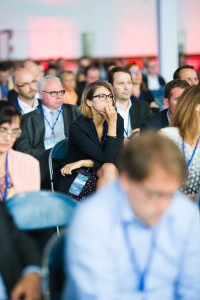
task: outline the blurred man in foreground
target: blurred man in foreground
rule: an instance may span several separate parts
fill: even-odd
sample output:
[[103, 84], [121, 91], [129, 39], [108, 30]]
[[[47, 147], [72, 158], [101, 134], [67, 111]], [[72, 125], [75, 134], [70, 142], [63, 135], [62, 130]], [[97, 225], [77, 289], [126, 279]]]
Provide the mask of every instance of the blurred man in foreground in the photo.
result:
[[68, 242], [66, 250], [67, 261], [68, 281], [65, 298], [69, 300], [103, 299], [124, 300], [135, 299], [139, 300], [146, 299], [158, 300], [163, 299], [187, 299], [198, 300], [200, 293], [200, 231], [199, 212], [197, 206], [178, 191], [185, 176], [185, 164], [184, 159], [175, 144], [165, 138], [149, 132], [137, 137], [133, 138], [128, 142], [122, 155], [121, 164], [121, 173], [118, 179], [81, 204], [77, 210], [68, 235]]

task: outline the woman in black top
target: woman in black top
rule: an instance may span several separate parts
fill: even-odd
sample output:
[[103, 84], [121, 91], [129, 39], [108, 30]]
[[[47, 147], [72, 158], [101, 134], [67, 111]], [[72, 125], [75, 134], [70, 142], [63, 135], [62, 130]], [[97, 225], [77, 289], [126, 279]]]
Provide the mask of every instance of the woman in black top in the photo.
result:
[[81, 109], [82, 114], [76, 121], [71, 124], [69, 132], [69, 157], [68, 164], [61, 169], [61, 175], [56, 185], [56, 189], [69, 195], [78, 200], [86, 197], [95, 191], [96, 187], [99, 188], [103, 186], [115, 178], [118, 174], [117, 164], [118, 162], [118, 154], [123, 145], [123, 137], [124, 129], [123, 120], [119, 114], [117, 114], [115, 107], [115, 100], [113, 90], [110, 84], [102, 81], [96, 81], [96, 82], [89, 84], [85, 89], [82, 96]]

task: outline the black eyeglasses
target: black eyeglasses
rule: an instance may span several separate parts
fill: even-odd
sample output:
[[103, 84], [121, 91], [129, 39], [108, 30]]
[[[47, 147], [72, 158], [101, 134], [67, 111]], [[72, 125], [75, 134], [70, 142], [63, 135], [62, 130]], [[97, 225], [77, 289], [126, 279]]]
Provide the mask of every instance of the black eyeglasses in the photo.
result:
[[59, 96], [63, 96], [65, 94], [65, 90], [60, 90], [62, 91], [53, 91], [49, 92], [45, 91], [41, 91], [44, 93], [47, 93], [51, 95], [53, 97], [55, 97], [59, 95]]
[[31, 85], [35, 85], [34, 86], [39, 82], [36, 80], [34, 80], [30, 82], [26, 82], [20, 85], [18, 85], [16, 84], [17, 87], [22, 87], [20, 88], [24, 87], [27, 87]]
[[114, 97], [114, 95], [110, 94], [109, 95], [103, 94], [97, 94], [99, 95], [95, 95], [91, 98], [93, 99], [94, 98], [99, 98], [100, 101], [106, 101], [107, 99], [111, 101], [113, 101]]

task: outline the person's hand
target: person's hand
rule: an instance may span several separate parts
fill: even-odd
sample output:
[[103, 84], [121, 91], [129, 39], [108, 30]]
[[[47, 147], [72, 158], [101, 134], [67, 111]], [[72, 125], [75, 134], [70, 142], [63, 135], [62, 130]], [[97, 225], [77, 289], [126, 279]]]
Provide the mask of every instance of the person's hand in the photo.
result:
[[107, 124], [112, 123], [116, 123], [117, 121], [117, 114], [116, 110], [113, 106], [109, 105], [108, 105], [106, 106], [105, 107], [105, 115], [106, 121], [109, 123]]
[[23, 275], [17, 283], [13, 290], [11, 294], [11, 300], [19, 300], [23, 298], [25, 300], [37, 300], [41, 299], [40, 286], [40, 284], [41, 278], [39, 274], [35, 272], [30, 272], [30, 273]]
[[78, 168], [82, 167], [81, 160], [80, 161], [76, 161], [76, 162], [65, 165], [61, 170], [61, 174], [64, 176], [66, 175], [70, 175], [72, 174], [72, 170], [78, 169]]

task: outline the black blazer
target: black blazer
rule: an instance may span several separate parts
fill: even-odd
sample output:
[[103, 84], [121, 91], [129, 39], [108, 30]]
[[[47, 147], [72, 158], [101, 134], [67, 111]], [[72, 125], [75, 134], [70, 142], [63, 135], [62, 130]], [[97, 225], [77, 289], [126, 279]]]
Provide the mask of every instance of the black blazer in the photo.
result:
[[8, 296], [22, 274], [22, 270], [26, 267], [32, 265], [39, 266], [40, 262], [39, 254], [37, 248], [32, 240], [27, 236], [23, 233], [18, 230], [14, 223], [12, 218], [8, 212], [4, 203], [0, 202], [0, 243], [1, 247], [0, 252], [0, 273], [2, 276], [7, 290]]
[[74, 162], [79, 160], [90, 159], [94, 161], [94, 168], [96, 169], [100, 167], [104, 163], [112, 163], [117, 165], [118, 161], [118, 156], [121, 149], [123, 145], [124, 133], [124, 124], [123, 119], [118, 113], [117, 118], [117, 138], [107, 136], [105, 141], [102, 147], [97, 144], [97, 140], [95, 139], [94, 130], [90, 124], [91, 121], [82, 115], [74, 122], [71, 124], [69, 132], [69, 163]]
[[[45, 152], [44, 142], [45, 130], [45, 124], [44, 119], [39, 108], [27, 114], [23, 115], [23, 120], [21, 130], [22, 128], [22, 133], [20, 137], [16, 142], [15, 149], [22, 152], [27, 153], [39, 159], [40, 159]], [[63, 116], [65, 136], [68, 137], [70, 124], [81, 114], [76, 106], [67, 104], [65, 104], [62, 112]]]
[[137, 129], [135, 128], [140, 128], [142, 122], [151, 116], [151, 110], [147, 102], [143, 101], [133, 100], [131, 100], [132, 104], [129, 111], [130, 115], [131, 126], [132, 130]]
[[168, 109], [165, 109], [154, 115], [148, 119], [142, 122], [141, 127], [141, 131], [144, 131], [148, 129], [156, 130], [157, 131], [161, 129], [162, 128], [169, 126], [169, 122], [168, 120], [167, 113]]

